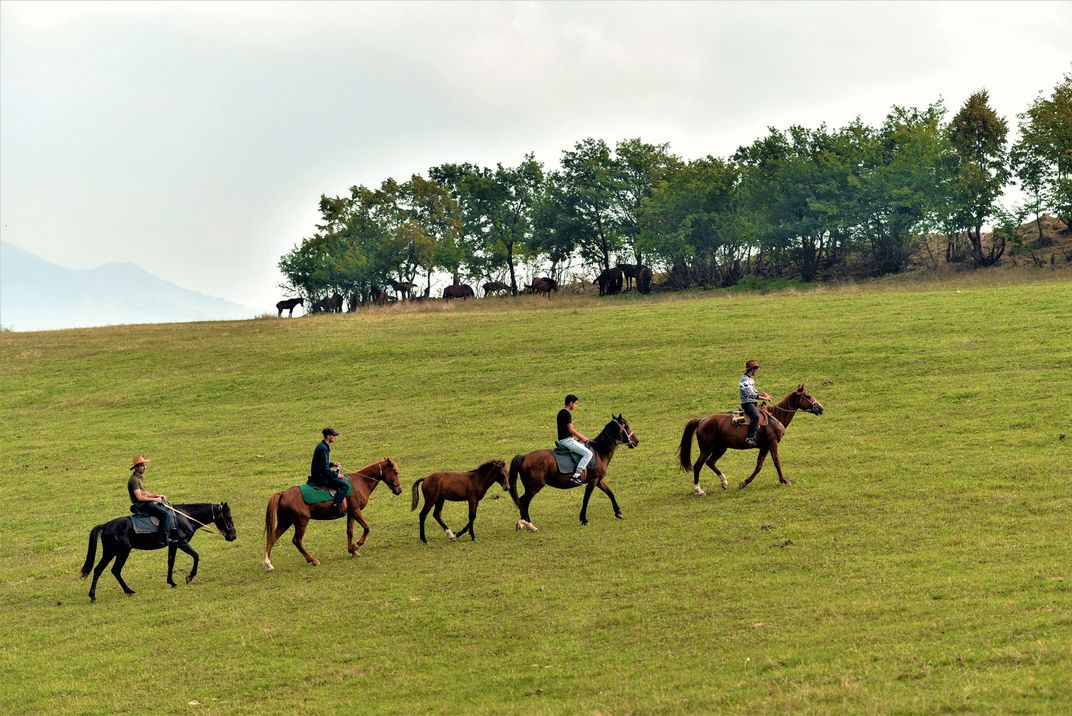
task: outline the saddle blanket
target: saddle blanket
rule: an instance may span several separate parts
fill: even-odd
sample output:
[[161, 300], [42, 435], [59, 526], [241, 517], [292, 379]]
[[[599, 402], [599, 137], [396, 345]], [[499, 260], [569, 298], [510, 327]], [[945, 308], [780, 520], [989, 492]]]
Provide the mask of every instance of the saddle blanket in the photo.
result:
[[160, 521], [158, 517], [140, 514], [135, 514], [130, 517], [136, 534], [148, 534], [160, 532]]
[[[303, 499], [306, 504], [314, 504], [326, 501], [330, 501], [335, 497], [336, 490], [332, 488], [321, 487], [307, 482], [300, 485]], [[347, 477], [347, 489], [346, 496], [352, 495], [352, 484]]]
[[[552, 451], [558, 465], [559, 473], [572, 474], [575, 470], [580, 458], [572, 452], [560, 447], [556, 447]], [[591, 465], [595, 459], [594, 455], [589, 464]]]
[[[734, 425], [750, 425], [750, 420], [747, 414], [742, 410], [737, 410], [735, 411], [731, 411], [731, 423]], [[760, 411], [760, 425], [762, 426], [768, 424], [768, 414], [764, 411]]]

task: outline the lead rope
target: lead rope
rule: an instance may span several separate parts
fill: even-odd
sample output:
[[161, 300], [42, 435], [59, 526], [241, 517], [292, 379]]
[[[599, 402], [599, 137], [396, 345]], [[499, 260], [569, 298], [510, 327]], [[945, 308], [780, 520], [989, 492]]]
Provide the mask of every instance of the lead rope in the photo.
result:
[[[191, 521], [203, 527], [212, 534], [223, 536], [212, 524], [208, 524], [201, 522], [182, 511], [175, 508], [168, 502], [163, 503], [166, 508], [171, 510], [175, 514], [181, 515]], [[214, 506], [213, 508], [213, 515], [214, 513]]]

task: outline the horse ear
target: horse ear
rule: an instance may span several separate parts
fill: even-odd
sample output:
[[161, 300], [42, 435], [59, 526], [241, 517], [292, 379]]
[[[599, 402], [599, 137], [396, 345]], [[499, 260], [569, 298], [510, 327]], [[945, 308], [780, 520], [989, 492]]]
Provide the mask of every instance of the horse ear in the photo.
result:
[[804, 384], [802, 383], [798, 385], [798, 389], [797, 390], [802, 392], [804, 389]]

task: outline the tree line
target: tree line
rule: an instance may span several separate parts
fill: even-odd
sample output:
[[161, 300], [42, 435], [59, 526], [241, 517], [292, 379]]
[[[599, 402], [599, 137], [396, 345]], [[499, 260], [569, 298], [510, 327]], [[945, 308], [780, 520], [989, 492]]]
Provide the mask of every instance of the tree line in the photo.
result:
[[[894, 106], [879, 127], [856, 120], [840, 128], [777, 127], [729, 156], [685, 160], [671, 153], [669, 144], [651, 144], [635, 138], [613, 144], [587, 137], [563, 152], [557, 169], [550, 169], [530, 153], [516, 166], [483, 167], [468, 163], [445, 163], [401, 182], [389, 177], [377, 187], [352, 186], [348, 195], [320, 198], [320, 219], [313, 232], [279, 260], [285, 289], [314, 299], [337, 292], [367, 299], [388, 283], [414, 284], [428, 296], [436, 271], [460, 281], [504, 281], [515, 295], [523, 285], [521, 273], [539, 271], [556, 279], [579, 267], [599, 272], [621, 262], [652, 266], [672, 288], [734, 285], [746, 277], [818, 280], [846, 276], [873, 276], [903, 271], [926, 248], [932, 260], [989, 266], [1020, 241], [1014, 229], [1033, 215], [1041, 233], [1040, 215], [1051, 211], [1067, 225], [1072, 224], [1072, 77], [1070, 73], [1048, 94], [1042, 92], [1020, 116], [1018, 138], [1009, 146], [1009, 123], [991, 108], [986, 90], [973, 93], [951, 118], [941, 100], [923, 108]], [[1026, 201], [1005, 207], [1000, 200], [1007, 185], [1019, 184]], [[991, 241], [984, 243], [983, 226], [993, 226]], [[941, 237], [945, 250], [933, 251], [934, 237]]]

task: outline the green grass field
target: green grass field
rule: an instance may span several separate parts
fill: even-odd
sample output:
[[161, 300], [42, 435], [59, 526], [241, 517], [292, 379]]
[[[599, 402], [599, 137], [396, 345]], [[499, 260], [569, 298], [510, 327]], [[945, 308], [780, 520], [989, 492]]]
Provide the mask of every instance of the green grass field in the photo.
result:
[[[495, 300], [334, 316], [0, 335], [0, 603], [0, 709], [5, 713], [203, 712], [208, 713], [807, 713], [1068, 713], [1072, 708], [1072, 440], [1058, 437], [1072, 431], [1072, 281], [1059, 277], [1014, 283], [967, 278], [762, 295], [713, 292], [640, 297]], [[476, 541], [450, 542], [430, 521], [428, 546], [420, 544], [408, 488], [435, 469], [462, 469], [552, 444], [555, 413], [566, 391], [582, 396], [574, 422], [590, 437], [621, 411], [641, 440], [637, 450], [619, 449], [607, 475], [626, 517], [616, 521], [605, 495], [594, 493], [586, 528], [577, 523], [582, 491], [544, 490], [531, 505], [538, 533], [515, 532], [516, 508], [495, 486], [480, 507]], [[126, 467], [136, 452], [151, 458], [146, 485], [178, 502], [230, 501], [240, 537], [234, 543], [199, 533], [200, 572], [193, 584], [167, 588], [163, 552], [134, 552], [123, 573], [137, 594], [127, 598], [107, 571], [92, 606], [78, 575], [92, 526], [127, 512]], [[781, 487], [770, 463], [748, 489], [723, 492], [709, 470], [701, 481], [710, 496], [697, 498], [675, 458], [685, 420], [734, 406], [740, 367], [753, 356], [763, 362], [757, 385], [779, 398], [802, 381], [827, 410], [823, 416], [799, 415], [781, 445], [783, 465], [794, 486]], [[351, 469], [388, 455], [400, 463], [405, 491], [400, 498], [379, 487], [366, 512], [374, 528], [360, 558], [346, 555], [344, 522], [313, 523], [305, 544], [323, 563], [308, 567], [285, 535], [273, 553], [274, 573], [262, 570], [264, 510], [268, 496], [303, 479], [321, 427], [329, 423], [343, 433], [332, 454]], [[749, 474], [756, 454], [737, 452], [719, 461], [733, 484]], [[464, 524], [465, 507], [450, 503], [444, 515], [455, 531]]]

